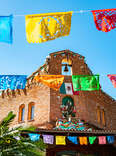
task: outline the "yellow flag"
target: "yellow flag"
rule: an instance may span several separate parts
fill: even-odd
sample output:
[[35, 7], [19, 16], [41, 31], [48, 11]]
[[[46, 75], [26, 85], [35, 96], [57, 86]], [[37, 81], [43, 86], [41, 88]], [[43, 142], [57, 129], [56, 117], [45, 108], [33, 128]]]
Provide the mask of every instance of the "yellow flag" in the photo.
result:
[[40, 43], [55, 39], [62, 36], [68, 36], [70, 32], [71, 24], [72, 11], [68, 12], [51, 13], [39, 14], [31, 15], [27, 15], [25, 16], [26, 26], [26, 33], [27, 41], [30, 43]]
[[66, 141], [65, 140], [66, 136], [56, 136], [56, 145], [66, 145]]
[[35, 76], [34, 79], [39, 82], [41, 82], [46, 85], [49, 86], [49, 87], [54, 89], [57, 90], [61, 87], [62, 83], [63, 83], [64, 77], [63, 75], [37, 75], [39, 76]]
[[87, 145], [87, 137], [79, 137], [80, 145]]

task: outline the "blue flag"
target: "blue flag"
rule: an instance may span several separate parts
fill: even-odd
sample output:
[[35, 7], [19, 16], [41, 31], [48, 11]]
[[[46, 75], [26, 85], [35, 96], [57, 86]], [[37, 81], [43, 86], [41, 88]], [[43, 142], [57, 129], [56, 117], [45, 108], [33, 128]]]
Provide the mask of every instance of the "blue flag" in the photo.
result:
[[40, 138], [40, 134], [29, 133], [28, 135], [29, 135], [31, 141], [38, 141]]
[[12, 43], [12, 22], [13, 16], [11, 15], [9, 16], [0, 16], [0, 42]]
[[114, 142], [114, 136], [107, 136], [107, 140], [109, 144], [113, 144]]
[[25, 88], [26, 80], [27, 76], [25, 75], [0, 75], [0, 90], [4, 90], [8, 89], [8, 88], [12, 90], [17, 89], [24, 89]]
[[77, 144], [78, 144], [77, 139], [77, 137], [75, 136], [69, 136], [67, 137], [72, 143]]

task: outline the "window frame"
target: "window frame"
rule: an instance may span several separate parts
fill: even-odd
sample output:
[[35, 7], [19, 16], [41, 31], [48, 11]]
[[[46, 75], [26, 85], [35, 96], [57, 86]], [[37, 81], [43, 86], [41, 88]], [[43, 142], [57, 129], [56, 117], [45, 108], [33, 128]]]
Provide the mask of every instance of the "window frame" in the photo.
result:
[[[34, 102], [30, 102], [28, 105], [28, 121], [33, 121], [34, 120], [34, 116], [35, 104]], [[33, 110], [33, 119], [32, 116], [32, 107], [34, 107]]]
[[[18, 121], [20, 122], [24, 122], [25, 121], [25, 105], [23, 104], [22, 103], [19, 107], [19, 112]], [[24, 120], [21, 119], [23, 119], [24, 117]], [[23, 111], [24, 109], [24, 113]], [[23, 116], [22, 117], [22, 115], [23, 115]]]

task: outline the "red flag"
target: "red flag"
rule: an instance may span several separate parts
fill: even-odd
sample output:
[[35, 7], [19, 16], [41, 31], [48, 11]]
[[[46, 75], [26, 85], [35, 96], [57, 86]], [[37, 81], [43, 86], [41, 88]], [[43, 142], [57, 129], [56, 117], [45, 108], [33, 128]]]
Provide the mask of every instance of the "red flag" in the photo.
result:
[[97, 29], [101, 31], [106, 32], [110, 31], [112, 29], [116, 28], [116, 9], [105, 9], [103, 10], [96, 10], [90, 11], [93, 13], [94, 19], [95, 24]]
[[107, 75], [112, 82], [112, 83], [115, 89], [116, 87], [116, 74], [111, 74]]

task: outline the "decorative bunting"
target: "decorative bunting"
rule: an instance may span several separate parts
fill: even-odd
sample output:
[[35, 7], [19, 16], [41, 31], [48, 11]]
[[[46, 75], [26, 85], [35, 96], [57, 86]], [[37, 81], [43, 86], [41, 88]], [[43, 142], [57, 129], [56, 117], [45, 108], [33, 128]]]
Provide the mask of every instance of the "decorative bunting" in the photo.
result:
[[52, 135], [43, 135], [42, 134], [44, 143], [49, 144], [53, 144], [54, 140], [54, 136]]
[[77, 139], [77, 137], [75, 136], [68, 136], [67, 138], [72, 142], [75, 144], [78, 144]]
[[105, 9], [103, 10], [93, 10], [92, 12], [94, 17], [94, 21], [97, 29], [104, 32], [108, 32], [113, 29], [116, 28], [116, 9]]
[[12, 22], [13, 16], [12, 15], [10, 16], [0, 16], [0, 42], [12, 43]]
[[80, 91], [78, 90], [86, 91], [99, 90], [99, 75], [91, 75], [93, 76], [87, 75], [72, 75], [72, 79], [74, 91]]
[[26, 24], [26, 31], [27, 41], [30, 43], [40, 43], [56, 39], [56, 38], [69, 35], [71, 27], [71, 22], [72, 12], [61, 12], [57, 13], [47, 13], [43, 14], [27, 15], [25, 16]]
[[96, 136], [91, 136], [93, 137], [89, 137], [89, 143], [92, 144], [93, 144], [96, 139]]
[[114, 142], [114, 136], [107, 136], [107, 140], [109, 144], [113, 144]]
[[106, 137], [104, 136], [100, 136], [98, 137], [99, 139], [99, 144], [106, 144]]
[[41, 82], [46, 85], [49, 86], [49, 87], [54, 89], [57, 90], [61, 87], [62, 83], [63, 83], [64, 77], [63, 75], [38, 75], [37, 77], [36, 75], [34, 79], [38, 82]]
[[66, 145], [66, 139], [65, 141], [66, 136], [56, 136], [56, 145]]
[[28, 134], [32, 142], [33, 141], [38, 141], [40, 138], [40, 134], [30, 133]]
[[87, 137], [79, 137], [80, 145], [87, 145]]
[[24, 89], [25, 87], [26, 81], [26, 77], [28, 76], [24, 75], [0, 75], [0, 88], [1, 90], [5, 90], [9, 88], [12, 90], [17, 89]]
[[61, 94], [74, 95], [79, 95], [79, 92], [78, 91], [74, 91], [73, 88], [73, 87], [72, 83], [63, 83], [60, 88], [60, 92]]
[[110, 74], [108, 75], [107, 75], [111, 81], [115, 89], [116, 87], [116, 74]]

